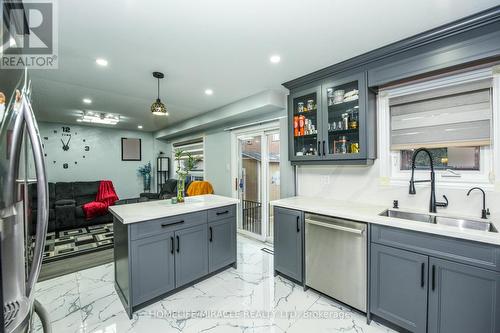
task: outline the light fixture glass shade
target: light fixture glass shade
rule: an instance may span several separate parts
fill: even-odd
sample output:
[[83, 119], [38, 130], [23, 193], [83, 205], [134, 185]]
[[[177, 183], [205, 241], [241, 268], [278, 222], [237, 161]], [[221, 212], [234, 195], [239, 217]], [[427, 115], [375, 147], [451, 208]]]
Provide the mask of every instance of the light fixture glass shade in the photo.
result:
[[120, 116], [118, 115], [109, 114], [92, 112], [88, 111], [89, 112], [84, 112], [81, 117], [77, 119], [78, 122], [82, 122], [93, 123], [109, 125], [116, 125], [120, 120]]
[[165, 104], [163, 104], [159, 98], [151, 105], [151, 111], [154, 115], [167, 116], [168, 114]]

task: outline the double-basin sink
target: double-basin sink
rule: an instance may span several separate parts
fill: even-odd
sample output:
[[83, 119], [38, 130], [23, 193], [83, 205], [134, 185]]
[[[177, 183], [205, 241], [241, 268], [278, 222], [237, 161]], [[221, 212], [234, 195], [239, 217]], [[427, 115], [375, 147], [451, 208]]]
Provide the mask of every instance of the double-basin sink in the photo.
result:
[[419, 222], [435, 224], [451, 226], [456, 227], [460, 229], [464, 229], [477, 230], [491, 232], [498, 232], [494, 225], [490, 222], [486, 220], [484, 221], [467, 219], [465, 218], [456, 218], [452, 217], [428, 214], [402, 211], [397, 210], [387, 209], [378, 215], [383, 216]]

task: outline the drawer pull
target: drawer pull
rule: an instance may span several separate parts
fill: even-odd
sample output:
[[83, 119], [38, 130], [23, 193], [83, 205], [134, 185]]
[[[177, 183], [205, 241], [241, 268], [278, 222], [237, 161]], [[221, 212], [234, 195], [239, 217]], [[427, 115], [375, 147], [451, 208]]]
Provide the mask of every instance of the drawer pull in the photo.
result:
[[217, 212], [216, 214], [217, 216], [227, 214], [229, 213], [229, 210], [228, 210], [221, 212]]
[[176, 225], [184, 223], [184, 220], [182, 220], [177, 222], [171, 223], [165, 223], [161, 224], [162, 229], [164, 227], [166, 227]]
[[176, 236], [177, 242], [177, 250], [176, 250], [178, 254], [180, 251], [180, 240], [179, 236]]
[[209, 241], [212, 242], [213, 240], [213, 231], [212, 227], [209, 227], [210, 235]]
[[171, 241], [171, 254], [174, 254], [174, 238], [172, 237], [170, 237]]

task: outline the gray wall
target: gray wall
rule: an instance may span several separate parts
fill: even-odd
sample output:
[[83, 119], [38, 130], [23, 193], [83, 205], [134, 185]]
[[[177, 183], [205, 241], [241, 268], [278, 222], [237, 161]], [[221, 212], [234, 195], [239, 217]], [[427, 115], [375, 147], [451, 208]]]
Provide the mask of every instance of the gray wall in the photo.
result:
[[207, 133], [205, 137], [205, 174], [208, 181], [210, 181], [216, 194], [227, 196], [231, 196], [231, 183], [230, 157], [231, 145], [230, 138], [231, 136], [229, 131], [220, 130], [213, 133]]
[[[119, 197], [124, 198], [137, 197], [143, 190], [142, 178], [137, 175], [137, 168], [151, 161], [154, 169], [156, 158], [159, 151], [166, 151], [168, 146], [165, 142], [153, 139], [152, 133], [136, 131], [130, 131], [99, 127], [69, 125], [41, 122], [39, 127], [46, 154], [46, 165], [49, 182], [68, 181], [84, 181], [103, 180], [107, 179], [112, 181]], [[121, 137], [136, 138], [141, 138], [142, 161], [121, 161]], [[70, 126], [72, 136], [69, 151], [63, 151], [61, 139], [66, 140], [62, 135], [62, 126]], [[155, 171], [153, 168], [153, 176], [152, 190], [155, 191]], [[83, 150], [86, 145], [90, 146], [90, 151]], [[64, 163], [68, 163], [67, 169], [62, 168]]]

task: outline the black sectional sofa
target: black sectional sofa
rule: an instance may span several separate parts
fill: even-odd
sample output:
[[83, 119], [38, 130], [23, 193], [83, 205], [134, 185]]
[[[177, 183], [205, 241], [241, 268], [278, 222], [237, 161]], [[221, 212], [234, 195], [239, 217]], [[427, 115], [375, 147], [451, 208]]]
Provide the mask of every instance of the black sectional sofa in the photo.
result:
[[[84, 213], [82, 207], [87, 202], [95, 201], [100, 182], [98, 181], [82, 181], [80, 182], [65, 182], [49, 183], [49, 215], [48, 232], [57, 231], [112, 222], [112, 215], [109, 213], [89, 220], [85, 219]], [[31, 217], [32, 224], [31, 227], [31, 234], [35, 231], [37, 208], [37, 201], [36, 184], [31, 184], [29, 191], [31, 195], [30, 199]]]
[[[160, 193], [141, 193], [140, 196], [141, 201], [146, 200], [156, 200], [169, 199], [177, 196], [177, 186], [178, 182], [177, 179], [171, 179], [166, 180], [165, 184], [162, 184]], [[185, 185], [185, 190], [186, 192], [192, 181], [191, 179], [187, 179]]]

